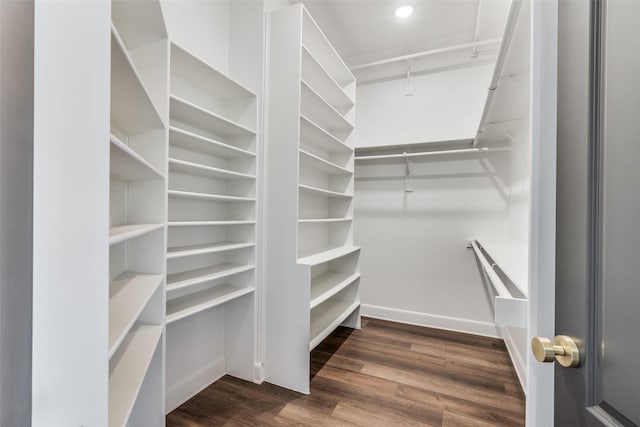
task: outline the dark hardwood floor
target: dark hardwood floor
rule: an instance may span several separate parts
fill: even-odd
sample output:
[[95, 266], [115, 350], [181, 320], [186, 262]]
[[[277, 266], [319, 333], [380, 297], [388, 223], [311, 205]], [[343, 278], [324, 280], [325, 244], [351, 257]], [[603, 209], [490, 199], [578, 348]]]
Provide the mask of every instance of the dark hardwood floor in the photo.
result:
[[363, 318], [361, 331], [339, 328], [311, 353], [311, 395], [304, 395], [266, 383], [258, 385], [226, 376], [209, 387], [168, 415], [167, 422], [168, 427], [223, 426], [423, 426], [524, 426], [524, 396], [503, 342], [499, 340], [377, 320]]

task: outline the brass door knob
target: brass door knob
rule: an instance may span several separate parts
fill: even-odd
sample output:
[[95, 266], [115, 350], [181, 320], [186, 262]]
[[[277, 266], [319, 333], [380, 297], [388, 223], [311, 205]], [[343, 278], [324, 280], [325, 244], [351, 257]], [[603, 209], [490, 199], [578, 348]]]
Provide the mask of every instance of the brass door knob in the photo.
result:
[[577, 367], [580, 361], [579, 354], [579, 350], [575, 342], [570, 336], [560, 335], [554, 338], [553, 342], [547, 338], [539, 337], [534, 337], [531, 344], [534, 357], [540, 362], [553, 362], [554, 358], [561, 365], [565, 367]]

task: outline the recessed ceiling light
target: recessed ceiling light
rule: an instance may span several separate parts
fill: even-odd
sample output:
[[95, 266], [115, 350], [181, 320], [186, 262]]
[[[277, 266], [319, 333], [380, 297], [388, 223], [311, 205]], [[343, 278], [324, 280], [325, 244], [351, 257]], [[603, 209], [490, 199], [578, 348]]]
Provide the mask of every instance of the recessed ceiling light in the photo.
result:
[[396, 9], [395, 14], [397, 17], [401, 18], [405, 18], [409, 16], [413, 13], [413, 7], [409, 5], [405, 5]]

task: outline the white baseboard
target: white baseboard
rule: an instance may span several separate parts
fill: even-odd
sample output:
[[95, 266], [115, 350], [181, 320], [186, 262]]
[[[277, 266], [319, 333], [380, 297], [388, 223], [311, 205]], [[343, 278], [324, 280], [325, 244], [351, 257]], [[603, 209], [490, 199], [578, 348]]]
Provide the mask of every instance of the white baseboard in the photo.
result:
[[437, 315], [423, 313], [371, 305], [361, 304], [361, 315], [363, 316], [403, 323], [439, 329], [465, 333], [496, 338], [502, 338], [500, 330], [494, 323], [477, 321]]
[[525, 355], [521, 354], [520, 350], [516, 344], [508, 328], [506, 327], [502, 327], [502, 335], [510, 357], [523, 390], [526, 395], [526, 362]]
[[175, 409], [208, 386], [219, 379], [226, 374], [226, 362], [224, 357], [220, 357], [177, 383], [172, 385], [167, 385], [165, 404], [165, 409], [167, 414]]

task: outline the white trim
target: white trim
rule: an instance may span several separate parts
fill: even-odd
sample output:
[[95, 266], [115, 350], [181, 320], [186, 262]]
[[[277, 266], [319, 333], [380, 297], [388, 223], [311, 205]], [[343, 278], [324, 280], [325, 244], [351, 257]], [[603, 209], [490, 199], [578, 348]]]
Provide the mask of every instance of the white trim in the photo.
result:
[[526, 396], [526, 374], [527, 372], [525, 359], [526, 355], [521, 354], [508, 328], [506, 327], [502, 327], [501, 332], [511, 360], [522, 388]]
[[500, 330], [494, 323], [430, 314], [392, 308], [361, 304], [361, 315], [378, 319], [445, 330], [466, 333], [495, 338], [502, 338]]
[[226, 358], [223, 356], [208, 364], [192, 374], [184, 378], [166, 390], [165, 405], [165, 409], [167, 414], [175, 409], [207, 387], [218, 380], [226, 374]]

